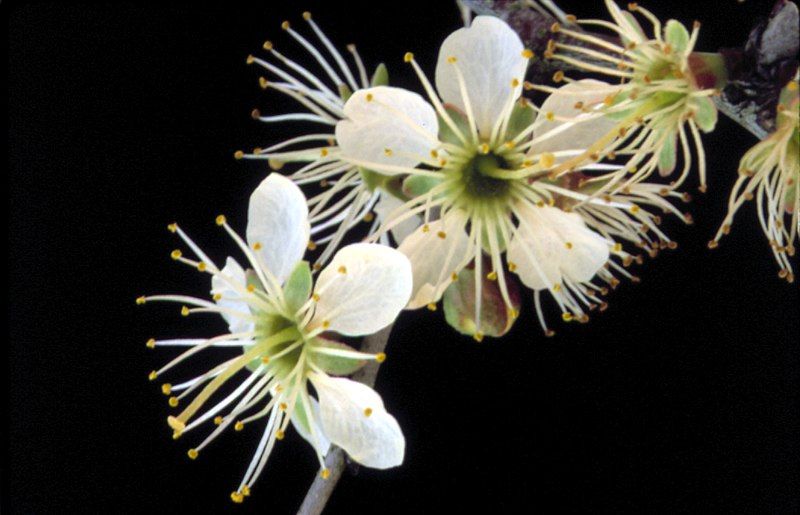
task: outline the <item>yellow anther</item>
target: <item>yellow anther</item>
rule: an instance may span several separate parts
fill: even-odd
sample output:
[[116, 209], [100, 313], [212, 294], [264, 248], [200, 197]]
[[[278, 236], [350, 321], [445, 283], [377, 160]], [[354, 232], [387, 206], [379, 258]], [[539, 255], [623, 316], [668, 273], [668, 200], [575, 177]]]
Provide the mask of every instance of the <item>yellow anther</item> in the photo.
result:
[[201, 261], [197, 265], [197, 269], [202, 272], [206, 271], [207, 267], [206, 263]]
[[187, 306], [183, 306], [181, 309], [181, 315], [184, 316], [188, 316], [190, 313], [190, 311], [188, 307]]
[[243, 485], [241, 489], [241, 493], [245, 496], [250, 496], [251, 492], [251, 491], [248, 485]]
[[374, 98], [373, 94], [369, 93], [368, 92], [365, 96], [365, 100], [368, 102], [372, 102]]
[[290, 25], [289, 21], [283, 21], [281, 24], [281, 28], [284, 30], [288, 30], [290, 29]]
[[156, 340], [152, 338], [150, 338], [146, 343], [146, 347], [152, 349], [156, 347]]
[[305, 21], [311, 20], [312, 16], [310, 12], [308, 11], [306, 11], [302, 13], [302, 15]]
[[187, 454], [190, 459], [194, 460], [197, 458], [199, 454], [197, 450], [193, 448], [187, 451]]
[[316, 250], [317, 246], [317, 244], [313, 241], [310, 240], [307, 244], [307, 246], [308, 250], [312, 250], [310, 251]]
[[241, 421], [237, 421], [234, 425], [234, 430], [237, 431], [242, 431], [244, 428], [244, 423]]
[[270, 41], [268, 40], [264, 42], [262, 46], [264, 50], [271, 51], [274, 47], [273, 43]]
[[252, 246], [255, 251], [259, 250], [262, 248], [262, 244], [259, 242], [255, 242]]
[[174, 408], [178, 406], [179, 402], [178, 398], [173, 396], [174, 397], [170, 397], [168, 401], [169, 406]]
[[437, 306], [436, 303], [429, 303], [428, 302], [427, 307], [430, 311], [435, 311], [437, 310]]
[[142, 305], [146, 303], [146, 297], [144, 296], [140, 296], [136, 298], [136, 304], [138, 305]]
[[337, 269], [338, 272], [342, 274], [346, 274], [347, 272], [347, 268], [343, 265]]
[[270, 357], [268, 356], [263, 356], [261, 359], [262, 363], [264, 364], [268, 364], [270, 361]]
[[509, 149], [513, 149], [515, 146], [514, 142], [512, 141], [508, 141], [504, 143], [504, 146]]
[[319, 302], [320, 298], [319, 294], [315, 293], [312, 296], [313, 301], [315, 302]]
[[566, 249], [571, 250], [573, 248], [573, 244], [570, 242], [566, 242], [565, 245]]
[[555, 156], [551, 153], [548, 152], [541, 154], [540, 158], [539, 163], [543, 168], [549, 168], [553, 166], [555, 162]]
[[222, 294], [218, 293], [214, 293], [216, 294], [213, 294], [212, 298], [214, 301], [218, 301], [222, 299]]
[[324, 478], [322, 479], [327, 479], [329, 478], [331, 473], [329, 468], [323, 468], [320, 472], [320, 477]]
[[513, 308], [509, 308], [508, 310], [508, 314], [511, 319], [516, 319], [519, 315], [519, 311]]
[[424, 224], [422, 227], [422, 232], [425, 233], [429, 232], [430, 230], [430, 226], [428, 224]]
[[323, 157], [324, 157], [328, 156], [329, 152], [330, 151], [326, 148], [322, 148], [320, 151], [320, 155]]
[[244, 498], [243, 494], [237, 491], [233, 491], [230, 496], [232, 501], [235, 503], [239, 504], [243, 502]]
[[490, 148], [488, 144], [486, 143], [482, 143], [479, 148], [480, 152], [485, 155], [489, 153], [490, 152]]
[[439, 231], [438, 230], [437, 235], [440, 239], [446, 239], [447, 234], [443, 231]]
[[319, 271], [322, 267], [323, 266], [319, 263], [315, 263], [312, 265], [312, 269], [315, 271]]
[[707, 245], [709, 249], [714, 249], [718, 247], [719, 246], [719, 242], [716, 240], [710, 240]]
[[577, 21], [577, 17], [574, 15], [570, 14], [566, 14], [564, 18], [565, 18], [565, 20], [571, 23], [576, 23]]
[[534, 57], [534, 53], [532, 50], [528, 49], [524, 49], [521, 54], [523, 58], [528, 59], [530, 59]]
[[281, 411], [285, 411], [288, 409], [288, 405], [284, 402], [283, 402], [279, 404], [279, 408]]
[[223, 421], [223, 417], [221, 416], [216, 416], [213, 420], [214, 424], [217, 425], [221, 425]]
[[511, 87], [513, 88], [517, 88], [520, 84], [520, 83], [519, 79], [515, 78], [513, 78], [511, 82]]
[[549, 121], [553, 121], [555, 120], [555, 116], [553, 112], [551, 111], [547, 111], [545, 115], [545, 118]]
[[372, 408], [366, 407], [363, 412], [365, 416], [366, 417], [370, 417], [373, 412]]
[[560, 24], [556, 22], [551, 25], [550, 30], [551, 32], [556, 33], [560, 31], [561, 29], [561, 28]]
[[603, 101], [604, 105], [609, 106], [613, 104], [615, 97], [613, 94], [605, 97]]
[[498, 276], [497, 272], [493, 270], [487, 274], [486, 278], [491, 281], [496, 281], [498, 277]]
[[623, 247], [621, 243], [615, 243], [613, 247], [613, 251], [616, 252], [621, 252]]
[[414, 58], [414, 54], [410, 52], [406, 52], [404, 55], [404, 62], [409, 63], [407, 62], [411, 62]]
[[185, 423], [181, 421], [176, 417], [170, 415], [167, 419], [168, 424], [175, 432], [180, 433], [185, 429]]
[[565, 77], [564, 72], [560, 70], [557, 70], [553, 75], [552, 80], [557, 83], [559, 83], [563, 81]]
[[169, 383], [165, 383], [161, 385], [161, 390], [164, 395], [170, 395], [171, 393], [172, 385]]
[[517, 267], [516, 263], [512, 262], [509, 261], [508, 264], [509, 271], [513, 272], [516, 271]]
[[259, 109], [255, 108], [251, 110], [251, 117], [252, 119], [257, 120], [261, 117], [261, 113]]
[[793, 91], [797, 91], [799, 86], [798, 87], [798, 82], [791, 81], [786, 85], [786, 89], [793, 92]]
[[328, 329], [329, 328], [331, 324], [329, 320], [324, 320], [322, 324], [322, 326], [324, 329]]
[[255, 290], [256, 289], [254, 284], [248, 284], [246, 287], [246, 288], [249, 293], [253, 293]]
[[632, 11], [636, 11], [638, 8], [639, 7], [637, 3], [633, 2], [629, 3], [628, 4], [628, 10]]
[[637, 214], [640, 210], [639, 206], [637, 205], [633, 205], [632, 207], [631, 205], [630, 212], [633, 214]]
[[455, 272], [454, 271], [451, 275], [451, 280], [454, 282], [458, 280], [458, 274]]
[[217, 216], [215, 220], [216, 225], [221, 226], [223, 226], [226, 222], [226, 217], [223, 215], [221, 214]]
[[284, 431], [279, 429], [280, 430], [277, 430], [275, 434], [275, 438], [278, 440], [283, 440], [285, 436], [285, 435]]
[[386, 354], [382, 352], [375, 354], [375, 361], [379, 363], [381, 363], [385, 361], [387, 356], [386, 355]]
[[148, 378], [150, 381], [154, 381], [158, 376], [156, 371], [154, 370], [149, 373]]
[[178, 227], [176, 223], [171, 223], [173, 224], [169, 224], [167, 227], [170, 232], [175, 233], [177, 232]]
[[267, 89], [269, 85], [269, 81], [264, 77], [259, 77], [259, 85], [261, 88], [262, 89]]
[[384, 149], [384, 153], [387, 157], [391, 157], [393, 154], [392, 150], [390, 148], [386, 148]]
[[177, 440], [178, 439], [182, 436], [182, 432], [180, 431], [174, 431], [172, 435], [173, 440]]
[[562, 289], [562, 285], [559, 283], [555, 283], [552, 288], [553, 292], [557, 293], [561, 291]]
[[563, 313], [562, 314], [562, 320], [566, 321], [564, 322], [569, 322], [573, 320], [574, 318], [575, 317], [571, 314], [573, 313], [565, 312]]
[[438, 158], [439, 155], [437, 150], [431, 150], [430, 153], [431, 157], [435, 159]]
[[369, 212], [364, 215], [363, 220], [365, 222], [371, 222], [374, 220], [375, 216], [372, 212]]
[[482, 342], [483, 338], [484, 340], [484, 336], [483, 332], [479, 331], [475, 333], [474, 332], [473, 337], [476, 342]]
[[455, 56], [451, 56], [447, 58], [447, 62], [451, 64], [455, 63], [457, 62], [457, 58]]
[[251, 64], [255, 61], [255, 59], [253, 55], [248, 55], [246, 59], [246, 64], [250, 65]]
[[236, 160], [240, 160], [244, 158], [244, 152], [240, 150], [238, 150], [234, 153], [234, 157]]

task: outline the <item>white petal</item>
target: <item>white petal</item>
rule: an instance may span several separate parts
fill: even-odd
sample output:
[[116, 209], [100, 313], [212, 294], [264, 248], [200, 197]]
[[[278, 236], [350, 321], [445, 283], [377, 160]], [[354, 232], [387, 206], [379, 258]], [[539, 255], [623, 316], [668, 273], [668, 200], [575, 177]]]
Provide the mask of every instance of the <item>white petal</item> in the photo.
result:
[[344, 378], [333, 378], [320, 374], [314, 374], [310, 377], [318, 393], [322, 426], [328, 438], [347, 452], [350, 457], [361, 464], [373, 468], [384, 469], [397, 466], [403, 463], [405, 447], [405, 439], [395, 418], [386, 412], [381, 398], [374, 390], [363, 384]]
[[[608, 93], [602, 90], [608, 87], [607, 83], [591, 79], [586, 79], [567, 84], [548, 96], [542, 105], [535, 121], [536, 128], [533, 133], [534, 138], [543, 138], [531, 147], [529, 154], [567, 150], [584, 151], [604, 135], [613, 129], [617, 122], [610, 118], [603, 116], [592, 119], [597, 114], [586, 113], [574, 107], [580, 101], [587, 107], [598, 102], [602, 103]], [[567, 122], [556, 119], [547, 121], [548, 112], [558, 117], [573, 119], [575, 122]], [[564, 161], [567, 157], [560, 157], [557, 161]], [[548, 137], [544, 136], [553, 133]]]
[[[426, 158], [430, 152], [436, 145], [438, 130], [438, 123], [435, 111], [420, 95], [403, 89], [384, 86], [355, 91], [345, 105], [344, 110], [346, 118], [338, 123], [335, 130], [337, 142], [344, 156], [363, 161], [396, 166], [413, 167]], [[390, 175], [398, 172], [376, 169], [375, 171]]]
[[525, 285], [536, 290], [548, 288], [561, 283], [564, 278], [574, 282], [582, 282], [590, 280], [609, 259], [609, 245], [601, 236], [587, 228], [580, 216], [574, 213], [567, 213], [557, 208], [547, 206], [540, 208], [527, 206], [516, 210], [521, 222], [509, 246], [507, 255], [509, 260], [517, 265], [517, 273]]
[[248, 214], [247, 241], [252, 248], [255, 243], [261, 244], [261, 249], [255, 252], [265, 267], [281, 282], [287, 277], [302, 258], [309, 240], [310, 230], [306, 200], [300, 189], [290, 180], [278, 174], [272, 173], [264, 180], [251, 195]]
[[[313, 424], [316, 441], [312, 435], [301, 423], [297, 422], [295, 414], [292, 415], [291, 421], [296, 431], [318, 451], [323, 456], [327, 455], [331, 444], [323, 430], [321, 424], [321, 418], [319, 404], [313, 397], [307, 396], [311, 406], [312, 414], [308, 423]], [[298, 398], [297, 403], [303, 402]]]
[[[465, 231], [466, 218], [462, 211], [449, 211], [443, 220], [437, 220], [417, 229], [411, 235], [404, 239], [398, 250], [406, 255], [412, 263], [413, 277], [413, 293], [407, 309], [415, 309], [438, 301], [451, 281], [452, 274], [460, 271], [462, 266], [468, 261], [465, 257], [470, 248], [468, 236]], [[440, 237], [443, 233], [445, 238]]]
[[[250, 313], [248, 305], [243, 299], [239, 292], [246, 289], [246, 277], [245, 272], [234, 258], [228, 257], [225, 265], [221, 271], [227, 278], [227, 281], [216, 275], [212, 276], [212, 287], [211, 291], [212, 295], [221, 295], [221, 298], [215, 302], [221, 307], [246, 314]], [[251, 331], [254, 327], [253, 322], [236, 316], [230, 313], [222, 313], [223, 317], [229, 325], [229, 329], [231, 333], [235, 333]], [[233, 287], [231, 283], [238, 286], [238, 290]]]
[[[528, 61], [522, 55], [523, 45], [518, 35], [504, 22], [491, 16], [478, 16], [473, 21], [471, 27], [458, 29], [447, 37], [441, 47], [436, 68], [436, 85], [442, 99], [466, 112], [455, 66], [461, 71], [477, 126], [482, 136], [488, 137], [495, 123], [508, 103], [512, 94], [515, 100], [520, 94]], [[511, 87], [515, 78], [520, 83], [515, 87]], [[447, 61], [452, 57], [456, 58], [455, 64]]]
[[372, 334], [387, 326], [395, 319], [406, 304], [411, 294], [412, 280], [411, 266], [407, 258], [397, 250], [378, 244], [359, 243], [346, 246], [337, 252], [330, 263], [319, 275], [315, 291], [320, 297], [311, 325], [328, 324], [329, 330], [352, 336]]
[[[374, 208], [380, 223], [387, 221], [390, 214], [404, 203], [389, 193], [384, 194], [382, 193], [378, 202]], [[420, 226], [422, 222], [420, 217], [416, 215], [408, 219], [393, 227], [390, 231], [396, 243], [400, 243], [404, 240]]]

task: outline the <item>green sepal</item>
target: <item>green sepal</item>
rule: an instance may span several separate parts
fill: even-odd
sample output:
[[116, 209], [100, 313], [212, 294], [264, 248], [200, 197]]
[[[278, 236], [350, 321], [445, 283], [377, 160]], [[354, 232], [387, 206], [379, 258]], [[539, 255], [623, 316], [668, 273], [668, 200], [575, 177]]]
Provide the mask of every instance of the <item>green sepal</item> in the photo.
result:
[[[470, 134], [470, 128], [467, 116], [459, 110], [450, 104], [446, 104], [444, 108], [454, 124], [465, 137]], [[439, 140], [443, 142], [460, 146], [464, 145], [462, 141], [445, 120], [441, 116], [437, 114], [439, 129]]]
[[389, 86], [389, 78], [388, 69], [384, 63], [380, 63], [375, 70], [370, 81], [371, 87], [384, 86]]
[[362, 167], [358, 167], [359, 172], [362, 178], [363, 183], [367, 188], [371, 192], [376, 190], [374, 189], [381, 187], [384, 182], [390, 177], [368, 169]]
[[[482, 282], [481, 332], [486, 336], [499, 337], [508, 332], [517, 317], [512, 316], [519, 312], [520, 304], [519, 287], [514, 277], [506, 272], [505, 277], [509, 295], [513, 309], [517, 313], [511, 313], [507, 307], [502, 297], [499, 286], [499, 282], [490, 280], [485, 276], [481, 278]], [[448, 324], [461, 334], [475, 336], [477, 329], [475, 317], [475, 296], [476, 274], [474, 269], [465, 268], [458, 273], [458, 277], [446, 290], [443, 297], [443, 306], [446, 320]]]
[[[366, 364], [366, 360], [349, 358], [324, 354], [317, 352], [309, 353], [315, 365], [329, 374], [339, 376], [345, 376], [350, 375], [361, 368]], [[343, 343], [319, 337], [315, 337], [313, 344], [314, 346], [338, 349], [356, 352], [355, 349]]]
[[258, 276], [254, 270], [250, 269], [246, 269], [245, 274], [246, 282], [246, 286], [251, 286], [258, 290], [263, 292], [264, 288]]
[[339, 84], [338, 88], [340, 97], [345, 104], [349, 99], [352, 96], [353, 92], [347, 84]]
[[677, 53], [682, 53], [687, 49], [690, 38], [690, 35], [685, 26], [676, 20], [671, 19], [667, 21], [664, 30], [664, 37], [667, 43], [671, 46], [673, 51]]
[[708, 133], [714, 130], [718, 117], [717, 109], [712, 100], [708, 97], [699, 97], [694, 100], [694, 104], [696, 109], [695, 115], [695, 119], [698, 126], [702, 131]]
[[283, 289], [284, 297], [290, 312], [296, 312], [302, 307], [311, 295], [312, 285], [313, 284], [310, 265], [307, 261], [300, 261], [295, 267], [285, 282]]
[[675, 168], [677, 159], [676, 138], [674, 135], [667, 135], [664, 143], [659, 152], [658, 159], [658, 165], [660, 176], [666, 176], [672, 173]]
[[[489, 232], [486, 226], [483, 226], [481, 233], [481, 246], [483, 250], [487, 253], [492, 254], [492, 250], [490, 245]], [[508, 243], [505, 238], [502, 231], [498, 228], [495, 229], [496, 236], [495, 237], [497, 245], [497, 249], [499, 253], [505, 252]]]
[[536, 117], [536, 113], [530, 104], [525, 100], [524, 105], [519, 102], [516, 103], [509, 118], [508, 126], [506, 132], [507, 139], [512, 140], [522, 132], [533, 124]]
[[426, 194], [433, 188], [441, 183], [442, 179], [430, 176], [414, 175], [404, 178], [402, 185], [402, 190], [403, 194], [410, 198], [414, 198]]

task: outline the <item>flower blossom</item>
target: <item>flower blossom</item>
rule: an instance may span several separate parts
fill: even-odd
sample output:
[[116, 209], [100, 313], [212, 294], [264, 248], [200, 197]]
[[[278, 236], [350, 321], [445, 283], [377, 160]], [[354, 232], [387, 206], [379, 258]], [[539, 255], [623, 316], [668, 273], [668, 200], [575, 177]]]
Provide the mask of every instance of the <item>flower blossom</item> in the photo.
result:
[[[302, 192], [288, 179], [271, 173], [250, 196], [246, 242], [228, 224], [224, 216], [217, 217], [217, 224], [225, 229], [244, 254], [251, 269], [246, 270], [231, 256], [221, 269], [175, 223], [169, 226], [195, 254], [197, 260], [186, 258], [180, 250], [173, 251], [172, 258], [211, 275], [211, 301], [184, 295], [157, 295], [140, 297], [136, 302], [167, 301], [183, 304], [181, 314], [214, 313], [221, 315], [230, 327], [227, 333], [207, 339], [149, 339], [148, 347], [185, 347], [189, 349], [149, 376], [152, 381], [203, 350], [224, 347], [240, 350], [202, 374], [179, 384], [161, 385], [173, 408], [188, 400], [188, 405], [178, 414], [167, 418], [175, 439], [203, 426], [217, 425], [200, 443], [187, 452], [192, 460], [230, 425], [237, 431], [254, 422], [264, 419], [263, 434], [238, 488], [230, 495], [235, 502], [242, 502], [261, 473], [277, 440], [282, 440], [289, 423], [314, 447], [324, 479], [330, 474], [323, 461], [332, 443], [342, 447], [354, 460], [366, 466], [383, 469], [401, 464], [404, 454], [404, 437], [395, 419], [388, 414], [379, 395], [367, 386], [340, 376], [349, 375], [369, 360], [382, 361], [386, 355], [361, 353], [334, 339], [336, 335], [355, 336], [371, 334], [392, 323], [410, 297], [412, 276], [408, 260], [396, 250], [381, 245], [364, 243], [342, 247], [313, 283], [309, 264], [302, 260], [309, 234], [308, 209]], [[222, 385], [238, 382], [231, 393], [221, 394]], [[309, 383], [317, 393], [317, 399], [309, 391]]]
[[[691, 33], [678, 21], [670, 20], [664, 25], [649, 11], [635, 3], [628, 4], [629, 12], [621, 10], [612, 0], [605, 0], [613, 21], [568, 17], [569, 21], [582, 27], [600, 27], [611, 32], [610, 37], [601, 38], [568, 25], [555, 23], [551, 30], [570, 39], [549, 42], [545, 57], [563, 62], [579, 70], [605, 75], [620, 80], [619, 84], [597, 85], [596, 90], [601, 99], [590, 103], [576, 103], [574, 112], [609, 117], [616, 122], [580, 155], [561, 164], [556, 173], [564, 173], [587, 157], [595, 159], [619, 157], [627, 161], [603, 187], [603, 191], [618, 190], [645, 179], [657, 170], [661, 176], [669, 176], [676, 169], [679, 153], [683, 161], [683, 171], [672, 184], [673, 189], [680, 186], [687, 177], [692, 166], [692, 141], [696, 153], [701, 192], [706, 190], [706, 170], [705, 155], [700, 133], [713, 131], [717, 120], [717, 110], [710, 97], [717, 93], [713, 75], [694, 73], [692, 65], [694, 47], [699, 33], [700, 23], [695, 21]], [[652, 24], [653, 33], [650, 37], [631, 13], [638, 13]], [[572, 81], [560, 71], [553, 76], [556, 81]], [[528, 88], [552, 91], [552, 88], [527, 84]]]
[[261, 66], [271, 78], [259, 77], [261, 88], [277, 91], [298, 103], [301, 109], [297, 112], [264, 116], [257, 108], [252, 114], [255, 119], [265, 123], [306, 122], [318, 127], [302, 135], [290, 138], [266, 148], [257, 148], [249, 153], [238, 151], [235, 156], [240, 159], [267, 160], [272, 168], [279, 169], [285, 164], [303, 164], [300, 168], [290, 174], [290, 178], [298, 185], [320, 184], [326, 189], [308, 199], [311, 225], [310, 249], [325, 246], [315, 264], [315, 269], [327, 262], [342, 241], [347, 232], [363, 221], [375, 221], [373, 211], [383, 213], [397, 205], [390, 196], [382, 196], [373, 181], [374, 176], [339, 158], [340, 153], [333, 128], [344, 116], [344, 103], [356, 91], [388, 82], [388, 74], [384, 65], [379, 65], [370, 79], [363, 62], [354, 44], [346, 46], [355, 66], [350, 65], [312, 18], [311, 12], [304, 12], [303, 17], [321, 45], [321, 49], [292, 27], [287, 20], [281, 26], [307, 53], [322, 72], [318, 73], [281, 53], [272, 41], [265, 42], [263, 48], [274, 58], [270, 60], [249, 56], [247, 62]]
[[545, 332], [549, 334], [540, 303], [540, 291], [549, 292], [561, 308], [563, 320], [588, 320], [587, 311], [605, 304], [598, 298], [606, 289], [604, 284], [616, 285], [615, 273], [630, 276], [612, 257], [627, 263], [635, 259], [618, 240], [627, 240], [650, 250], [674, 245], [657, 227], [658, 217], [641, 208], [639, 204], [676, 212], [663, 196], [680, 196], [655, 184], [634, 184], [622, 191], [596, 195], [604, 180], [592, 174], [618, 170], [618, 166], [588, 162], [555, 179], [550, 174], [562, 162], [582, 153], [595, 142], [598, 132], [610, 122], [606, 117], [588, 116], [579, 121], [554, 115], [581, 98], [596, 96], [595, 81], [574, 83], [554, 93], [537, 113], [537, 109], [521, 96], [526, 68], [532, 52], [524, 48], [517, 34], [500, 19], [478, 15], [470, 27], [455, 31], [442, 43], [436, 68], [436, 90], [409, 52], [405, 57], [418, 75], [430, 102], [407, 90], [383, 86], [356, 91], [344, 106], [345, 119], [335, 127], [342, 160], [380, 175], [403, 178], [402, 204], [390, 213], [373, 238], [417, 216], [424, 222], [398, 245], [412, 262], [414, 286], [409, 309], [435, 305], [466, 268], [474, 271], [474, 323], [469, 330], [478, 342], [487, 334], [482, 326], [484, 277], [496, 286], [511, 321], [518, 315], [507, 272], [512, 272], [533, 291], [538, 317]]
[[767, 237], [780, 270], [779, 276], [791, 283], [795, 278], [790, 259], [795, 254], [800, 222], [798, 215], [800, 208], [800, 121], [800, 96], [797, 78], [787, 84], [782, 93], [777, 110], [776, 130], [766, 138], [755, 145], [743, 156], [739, 168], [739, 176], [730, 195], [728, 212], [714, 239], [709, 242], [709, 247], [715, 248], [724, 234], [729, 234], [734, 216], [745, 202], [755, 199], [760, 224]]

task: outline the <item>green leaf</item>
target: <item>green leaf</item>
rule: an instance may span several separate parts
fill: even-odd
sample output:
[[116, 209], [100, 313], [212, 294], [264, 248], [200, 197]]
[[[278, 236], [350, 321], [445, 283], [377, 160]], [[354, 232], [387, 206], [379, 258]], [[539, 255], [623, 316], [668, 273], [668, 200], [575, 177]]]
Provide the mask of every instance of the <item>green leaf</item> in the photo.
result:
[[[355, 359], [346, 357], [334, 356], [315, 352], [311, 354], [314, 364], [319, 367], [327, 373], [332, 375], [343, 376], [350, 375], [365, 365], [367, 361], [360, 359]], [[314, 341], [315, 346], [356, 352], [355, 349], [343, 343], [326, 339], [318, 336]]]
[[695, 118], [697, 124], [702, 131], [708, 133], [714, 130], [718, 117], [717, 109], [712, 100], [708, 97], [699, 97], [694, 100], [695, 109], [696, 107]]
[[388, 69], [384, 63], [380, 63], [373, 74], [370, 83], [372, 87], [383, 86], [389, 85], [389, 78]]
[[[470, 134], [469, 122], [466, 115], [452, 105], [448, 104], [443, 106], [457, 128], [458, 128], [462, 135], [466, 136]], [[462, 141], [452, 129], [450, 126], [441, 116], [437, 115], [439, 124], [439, 138], [442, 142], [454, 144], [460, 146], [462, 145]]]
[[442, 183], [442, 179], [429, 176], [412, 175], [405, 178], [402, 185], [402, 190], [405, 195], [411, 198], [426, 194], [434, 187]]
[[664, 30], [664, 37], [666, 41], [672, 48], [675, 53], [682, 53], [687, 49], [690, 38], [690, 35], [685, 26], [676, 20], [670, 19], [666, 24]]
[[290, 311], [295, 312], [301, 308], [311, 295], [312, 285], [312, 277], [310, 267], [308, 261], [301, 261], [296, 266], [287, 279], [284, 285], [284, 296]]
[[507, 139], [512, 140], [524, 130], [531, 126], [534, 122], [536, 116], [536, 112], [526, 100], [524, 105], [521, 105], [518, 101], [513, 109], [510, 117], [506, 134]]
[[351, 96], [352, 96], [353, 92], [349, 87], [348, 85], [344, 84], [340, 84], [338, 87], [340, 96], [343, 102], [347, 102]]
[[675, 169], [677, 157], [676, 142], [676, 137], [668, 135], [662, 148], [659, 150], [658, 163], [659, 172], [661, 176], [666, 176], [672, 173]]
[[[475, 317], [475, 296], [476, 274], [474, 269], [465, 268], [459, 273], [456, 281], [448, 287], [443, 296], [443, 304], [446, 320], [450, 326], [462, 334], [475, 336], [477, 328]], [[486, 336], [497, 337], [504, 335], [512, 326], [515, 320], [503, 300], [499, 286], [499, 281], [491, 280], [484, 276], [482, 282], [481, 332]], [[505, 277], [509, 295], [514, 311], [518, 314], [520, 305], [519, 294], [519, 288], [515, 278], [510, 274], [506, 273]]]

